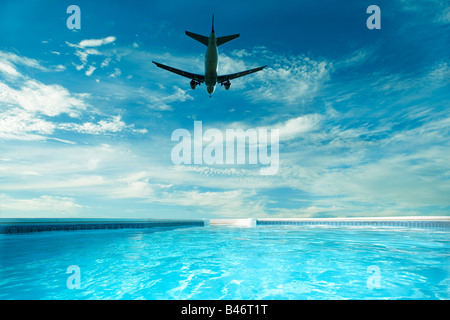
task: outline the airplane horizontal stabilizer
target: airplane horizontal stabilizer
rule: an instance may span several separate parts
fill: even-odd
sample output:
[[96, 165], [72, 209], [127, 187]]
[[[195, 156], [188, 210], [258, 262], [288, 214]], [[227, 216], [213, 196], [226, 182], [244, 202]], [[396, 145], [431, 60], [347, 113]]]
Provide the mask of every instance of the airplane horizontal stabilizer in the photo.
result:
[[209, 42], [209, 38], [205, 36], [204, 36], [194, 33], [187, 31], [185, 31], [185, 34], [190, 37], [198, 41], [207, 46], [208, 46]]
[[216, 40], [217, 46], [219, 46], [223, 44], [239, 37], [241, 35], [239, 34], [236, 34], [232, 35], [225, 36], [219, 37], [218, 36]]

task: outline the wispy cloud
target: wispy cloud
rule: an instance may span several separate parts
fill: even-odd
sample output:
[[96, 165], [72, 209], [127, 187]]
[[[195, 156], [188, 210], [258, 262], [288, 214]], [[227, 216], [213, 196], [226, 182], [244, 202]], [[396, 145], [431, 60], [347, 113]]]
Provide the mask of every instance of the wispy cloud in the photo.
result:
[[417, 14], [420, 16], [428, 18], [428, 21], [440, 24], [446, 24], [450, 22], [450, 10], [447, 3], [441, 0], [418, 0], [414, 1], [406, 0], [399, 0], [398, 3], [400, 11], [412, 12]]
[[359, 66], [367, 60], [371, 55], [373, 55], [375, 50], [372, 48], [358, 48], [358, 49], [354, 51], [346, 56], [334, 62], [334, 66], [335, 68], [339, 68], [352, 67]]
[[142, 99], [147, 102], [146, 104], [148, 108], [155, 110], [164, 111], [164, 110], [168, 111], [172, 110], [171, 104], [175, 102], [182, 102], [195, 99], [186, 91], [176, 86], [173, 86], [172, 90], [168, 92], [161, 90], [156, 91], [145, 88], [136, 89]]
[[0, 139], [9, 140], [45, 140], [47, 136], [52, 135], [55, 129], [55, 124], [35, 116], [34, 114], [18, 108], [13, 108], [13, 109], [2, 111], [0, 113]]
[[[83, 40], [77, 44], [66, 42], [69, 47], [75, 48], [75, 54], [80, 60], [81, 64], [74, 64], [77, 70], [81, 70], [85, 68], [88, 64], [89, 56], [107, 56], [107, 58], [103, 60], [101, 67], [104, 68], [108, 66], [111, 61], [111, 57], [114, 56], [114, 53], [110, 51], [104, 52], [99, 51], [101, 46], [103, 46], [114, 43], [116, 39], [114, 36], [107, 36], [109, 37], [98, 39], [91, 39]], [[96, 67], [91, 64], [86, 72], [86, 76], [90, 76], [95, 69], [91, 69]]]
[[86, 76], [91, 76], [96, 69], [96, 67], [92, 66], [90, 66], [86, 72], [85, 71]]
[[254, 191], [244, 190], [216, 191], [207, 191], [203, 192], [196, 190], [190, 191], [179, 191], [163, 193], [161, 198], [155, 200], [166, 204], [182, 206], [188, 210], [192, 208], [206, 216], [219, 217], [223, 216], [233, 218], [245, 218], [265, 215], [265, 209], [263, 203], [260, 199], [255, 198], [256, 193]]
[[291, 55], [272, 52], [267, 47], [256, 47], [249, 51], [244, 49], [232, 51], [231, 56], [221, 55], [224, 65], [221, 64], [221, 73], [241, 71], [264, 64], [268, 66], [262, 71], [254, 74], [253, 76], [240, 79], [238, 81], [245, 81], [247, 96], [251, 98], [253, 102], [273, 102], [287, 104], [303, 104], [315, 96], [320, 88], [329, 78], [330, 73], [333, 68], [333, 64], [325, 59], [311, 58], [304, 55]]
[[279, 128], [280, 140], [287, 140], [294, 139], [299, 136], [319, 128], [322, 116], [318, 114], [310, 114], [308, 115], [302, 116], [295, 118], [290, 119], [282, 123], [274, 125], [274, 128]]
[[30, 79], [25, 81], [20, 89], [14, 89], [7, 85], [0, 82], [1, 90], [0, 101], [8, 105], [17, 105], [27, 111], [52, 117], [65, 113], [72, 117], [79, 117], [80, 113], [87, 108], [87, 104], [85, 100], [87, 94], [72, 94], [65, 88], [59, 85], [47, 85], [32, 79]]
[[23, 67], [37, 70], [45, 72], [57, 72], [64, 71], [65, 67], [61, 65], [44, 66], [40, 63], [37, 60], [21, 56], [11, 52], [0, 51], [0, 72], [4, 75], [16, 77], [22, 76], [21, 72], [16, 68], [20, 67], [23, 68]]
[[12, 64], [24, 66], [36, 69], [43, 71], [48, 71], [49, 69], [41, 65], [37, 60], [25, 57], [23, 57], [11, 52], [8, 52], [0, 51], [0, 61], [3, 61], [3, 63], [12, 63]]
[[128, 130], [132, 132], [146, 133], [148, 131], [145, 129], [134, 129], [134, 125], [128, 125], [122, 120], [120, 116], [114, 116], [107, 120], [101, 120], [97, 122], [99, 123], [85, 122], [80, 124], [74, 123], [62, 123], [57, 126], [58, 129], [77, 132], [79, 133], [95, 135], [116, 133]]
[[72, 217], [78, 214], [83, 208], [83, 206], [77, 203], [73, 198], [44, 195], [37, 198], [14, 198], [0, 193], [0, 202], [2, 206], [2, 216], [7, 217], [7, 216], [14, 217], [19, 214], [22, 217], [36, 218], [49, 217], [55, 217], [68, 216]]
[[20, 74], [9, 61], [0, 61], [0, 73], [1, 71], [4, 75], [16, 77], [20, 75]]
[[428, 93], [430, 90], [449, 85], [450, 69], [450, 61], [442, 61], [421, 71], [421, 74], [408, 74], [396, 73], [380, 76], [377, 81], [373, 83], [374, 90], [392, 93], [398, 91], [409, 91], [413, 90], [416, 94], [422, 92]]

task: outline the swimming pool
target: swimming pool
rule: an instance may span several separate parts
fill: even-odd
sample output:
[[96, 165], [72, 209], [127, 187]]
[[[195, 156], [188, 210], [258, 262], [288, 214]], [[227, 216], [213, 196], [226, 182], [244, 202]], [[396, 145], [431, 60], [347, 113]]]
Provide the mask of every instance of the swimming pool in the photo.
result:
[[0, 299], [250, 299], [254, 300], [273, 299], [450, 299], [450, 229], [359, 225], [352, 226], [316, 225], [259, 225], [253, 228], [224, 226], [194, 227], [173, 229], [165, 228], [66, 231], [19, 234], [0, 234]]

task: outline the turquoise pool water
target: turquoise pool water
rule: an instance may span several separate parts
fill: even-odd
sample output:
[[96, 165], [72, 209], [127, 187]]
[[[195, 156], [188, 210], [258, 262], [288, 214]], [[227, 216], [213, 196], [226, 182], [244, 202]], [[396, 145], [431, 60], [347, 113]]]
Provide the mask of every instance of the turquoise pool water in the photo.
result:
[[[40, 232], [27, 234], [0, 235], [0, 299], [450, 299], [450, 229], [344, 226], [260, 226], [253, 228], [219, 227], [212, 226], [175, 229], [136, 229]], [[70, 266], [78, 266], [79, 273], [71, 271]], [[75, 279], [79, 280], [79, 286], [71, 289], [76, 283]]]

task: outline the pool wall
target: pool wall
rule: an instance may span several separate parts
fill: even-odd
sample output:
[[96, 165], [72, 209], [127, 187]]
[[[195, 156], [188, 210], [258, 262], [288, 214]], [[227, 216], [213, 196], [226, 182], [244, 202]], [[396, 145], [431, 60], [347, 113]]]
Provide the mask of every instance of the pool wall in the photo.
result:
[[345, 226], [394, 226], [425, 228], [450, 228], [450, 217], [444, 216], [437, 217], [385, 217], [381, 218], [375, 217], [335, 218], [263, 218], [229, 219], [174, 220], [152, 219], [89, 219], [83, 218], [69, 219], [55, 218], [57, 219], [47, 218], [34, 219], [32, 218], [0, 218], [0, 234], [10, 234], [49, 231], [67, 231], [113, 229], [136, 228], [142, 229], [147, 228], [168, 228], [222, 226], [247, 227], [254, 227], [268, 225], [322, 225]]
[[43, 218], [39, 219], [25, 218], [18, 219], [0, 218], [0, 234], [11, 234], [50, 231], [65, 231], [88, 230], [114, 229], [135, 228], [143, 229], [144, 228], [173, 228], [184, 227], [205, 226], [205, 220], [168, 220], [146, 219], [85, 219], [81, 218], [77, 219], [59, 219]]
[[346, 226], [375, 226], [412, 227], [425, 228], [429, 227], [436, 228], [450, 228], [450, 217], [442, 216], [436, 217], [385, 217], [381, 218], [375, 217], [338, 218], [293, 218], [275, 219], [269, 218], [257, 219], [256, 224], [257, 226], [262, 225], [323, 225]]
[[216, 225], [242, 227], [254, 227], [266, 225], [324, 225], [347, 226], [393, 226], [416, 227], [424, 228], [428, 227], [439, 228], [450, 228], [450, 217], [442, 216], [438, 216], [420, 217], [364, 217], [342, 218], [259, 218], [237, 219], [210, 219], [210, 225], [212, 226]]

